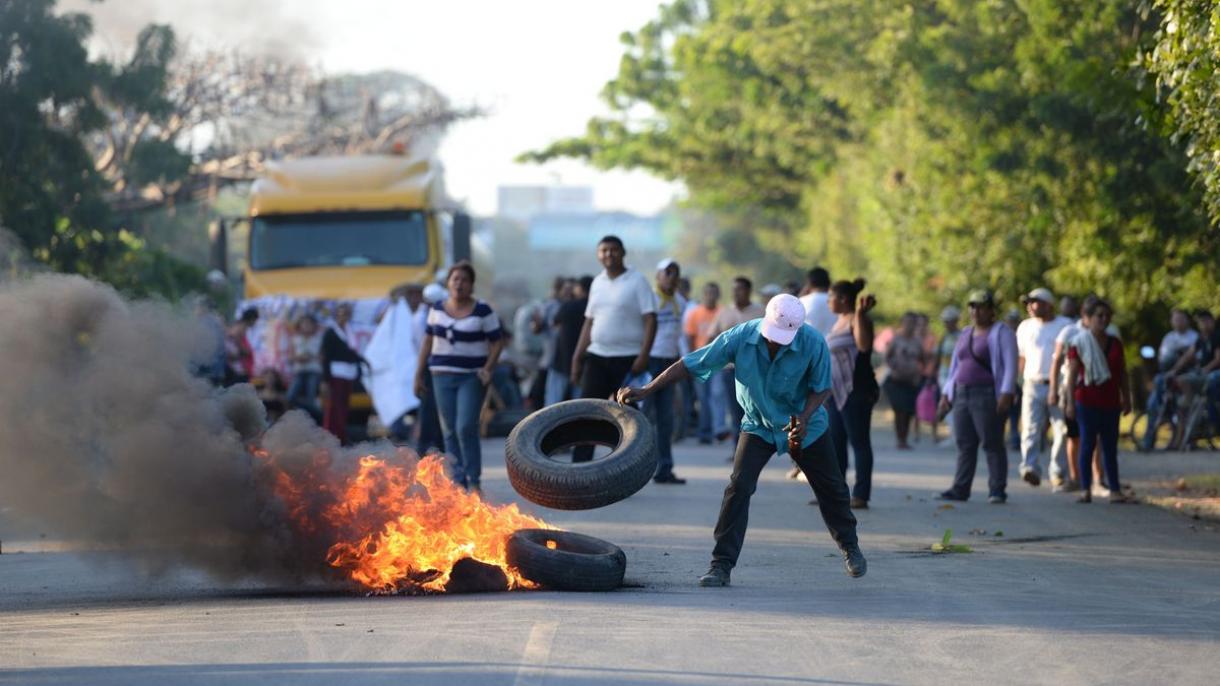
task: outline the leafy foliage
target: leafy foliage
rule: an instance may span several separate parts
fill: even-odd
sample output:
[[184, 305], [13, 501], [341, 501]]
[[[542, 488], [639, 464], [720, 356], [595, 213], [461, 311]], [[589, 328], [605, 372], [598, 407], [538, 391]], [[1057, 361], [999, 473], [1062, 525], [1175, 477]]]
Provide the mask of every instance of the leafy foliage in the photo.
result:
[[723, 261], [744, 269], [781, 255], [796, 269], [823, 262], [837, 275], [867, 275], [889, 314], [908, 308], [934, 309], [983, 284], [1009, 299], [1039, 284], [1066, 292], [1097, 291], [1114, 299], [1125, 327], [1138, 339], [1164, 327], [1164, 307], [1177, 303], [1215, 304], [1214, 258], [1220, 247], [1201, 210], [1201, 195], [1188, 183], [1186, 156], [1163, 132], [1170, 126], [1151, 86], [1132, 65], [1153, 40], [1158, 18], [1123, 0], [1065, 3], [1054, 0], [943, 0], [861, 3], [836, 0], [676, 0], [640, 31], [623, 36], [626, 51], [618, 75], [603, 91], [612, 114], [591, 121], [584, 135], [523, 156], [535, 160], [576, 155], [604, 167], [635, 167], [687, 183], [692, 204], [718, 212]]
[[1162, 13], [1161, 23], [1156, 35], [1156, 43], [1145, 56], [1144, 63], [1155, 76], [1157, 85], [1173, 116], [1173, 135], [1185, 142], [1191, 169], [1203, 185], [1208, 209], [1213, 225], [1220, 224], [1220, 108], [1216, 107], [1215, 96], [1220, 90], [1220, 6], [1210, 0], [1157, 0], [1156, 6]]
[[[201, 272], [145, 245], [119, 226], [104, 197], [108, 186], [98, 174], [83, 139], [109, 124], [101, 103], [107, 98], [133, 104], [151, 118], [164, 111], [163, 82], [155, 76], [172, 53], [173, 35], [166, 27], [150, 27], [141, 36], [140, 46], [129, 63], [119, 67], [89, 59], [83, 44], [91, 29], [88, 17], [79, 14], [53, 15], [53, 0], [15, 0], [0, 4], [0, 112], [0, 222], [11, 229], [34, 259], [54, 269], [105, 279], [134, 294], [160, 293], [175, 296], [202, 282]], [[163, 177], [181, 169], [181, 155], [147, 148], [136, 163], [148, 163], [147, 173]]]

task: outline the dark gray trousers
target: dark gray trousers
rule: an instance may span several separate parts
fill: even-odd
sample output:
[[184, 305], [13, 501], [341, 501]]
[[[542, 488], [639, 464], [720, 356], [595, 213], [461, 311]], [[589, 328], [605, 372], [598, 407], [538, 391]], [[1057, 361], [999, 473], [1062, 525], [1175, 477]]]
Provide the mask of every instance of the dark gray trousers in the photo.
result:
[[[714, 531], [715, 543], [712, 558], [712, 565], [730, 569], [735, 566], [743, 545], [748, 522], [749, 501], [756, 489], [760, 473], [776, 450], [774, 445], [755, 435], [743, 432], [738, 440], [730, 482], [725, 490], [718, 520]], [[817, 498], [822, 517], [834, 541], [842, 548], [857, 544], [856, 520], [850, 508], [850, 496], [846, 482], [837, 462], [830, 435], [828, 431], [802, 451], [794, 460], [806, 476], [809, 484]]]
[[953, 425], [958, 453], [955, 478], [951, 492], [962, 498], [969, 498], [976, 470], [980, 444], [986, 456], [989, 474], [989, 496], [1004, 496], [1006, 490], [1008, 461], [1004, 439], [1004, 424], [1007, 418], [997, 415], [997, 402], [994, 386], [959, 386], [955, 387], [953, 403]]

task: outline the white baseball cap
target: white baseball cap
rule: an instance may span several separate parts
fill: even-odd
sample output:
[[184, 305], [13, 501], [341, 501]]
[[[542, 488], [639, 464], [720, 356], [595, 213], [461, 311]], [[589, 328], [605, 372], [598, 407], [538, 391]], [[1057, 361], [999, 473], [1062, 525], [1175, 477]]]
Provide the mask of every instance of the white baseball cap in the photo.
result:
[[669, 267], [674, 266], [678, 266], [678, 264], [674, 259], [670, 258], [665, 258], [660, 260], [656, 266], [656, 271], [660, 272], [668, 270]]
[[1055, 300], [1051, 291], [1043, 286], [1032, 290], [1026, 295], [1022, 296], [1021, 300], [1023, 304], [1027, 304], [1032, 301], [1041, 301], [1051, 305], [1055, 305]]
[[805, 310], [798, 298], [787, 293], [783, 293], [774, 297], [768, 302], [761, 327], [761, 333], [767, 339], [781, 345], [787, 345], [791, 343], [799, 331], [805, 320]]

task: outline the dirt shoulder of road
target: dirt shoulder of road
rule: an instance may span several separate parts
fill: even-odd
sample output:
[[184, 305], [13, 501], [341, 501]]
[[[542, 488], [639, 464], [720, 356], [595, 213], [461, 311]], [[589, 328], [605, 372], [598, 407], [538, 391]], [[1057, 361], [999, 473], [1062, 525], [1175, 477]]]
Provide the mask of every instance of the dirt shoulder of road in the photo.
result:
[[1133, 485], [1137, 494], [1143, 502], [1195, 519], [1220, 523], [1220, 474], [1194, 474], [1172, 479], [1138, 481]]

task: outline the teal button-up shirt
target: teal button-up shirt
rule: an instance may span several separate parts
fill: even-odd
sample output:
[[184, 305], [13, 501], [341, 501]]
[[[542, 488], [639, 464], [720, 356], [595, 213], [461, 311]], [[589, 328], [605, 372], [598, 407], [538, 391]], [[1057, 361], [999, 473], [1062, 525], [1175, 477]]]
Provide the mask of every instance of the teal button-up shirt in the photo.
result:
[[[831, 373], [829, 349], [823, 336], [809, 325], [803, 325], [790, 345], [780, 347], [773, 360], [760, 330], [762, 319], [755, 319], [725, 331], [709, 344], [683, 357], [683, 361], [690, 374], [702, 382], [731, 363], [735, 365], [735, 383], [736, 397], [744, 412], [742, 431], [756, 435], [774, 444], [780, 454], [787, 453], [787, 432], [783, 430], [792, 415], [802, 415], [809, 394], [831, 389]], [[802, 447], [808, 447], [828, 429], [828, 417], [824, 406], [818, 408], [810, 418]]]

